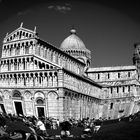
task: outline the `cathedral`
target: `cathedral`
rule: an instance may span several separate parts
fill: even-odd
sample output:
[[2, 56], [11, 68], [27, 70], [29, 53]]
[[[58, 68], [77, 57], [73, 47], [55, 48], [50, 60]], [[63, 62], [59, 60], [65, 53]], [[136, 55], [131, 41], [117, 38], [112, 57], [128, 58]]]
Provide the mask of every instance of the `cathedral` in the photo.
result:
[[20, 27], [9, 34], [7, 34], [3, 40], [2, 51], [0, 62], [0, 112], [9, 113], [19, 115], [42, 117], [52, 117], [61, 121], [66, 120], [69, 118], [80, 119], [87, 117], [92, 118], [115, 119], [124, 116], [128, 116], [137, 112], [140, 111], [140, 84], [139, 80], [140, 60], [140, 45], [136, 43], [132, 66], [123, 66], [90, 68], [91, 60], [91, 52], [86, 47], [82, 40], [78, 37], [75, 29], [70, 29], [70, 34], [61, 44], [59, 48], [39, 38], [36, 29], [32, 30], [24, 28], [22, 22]]

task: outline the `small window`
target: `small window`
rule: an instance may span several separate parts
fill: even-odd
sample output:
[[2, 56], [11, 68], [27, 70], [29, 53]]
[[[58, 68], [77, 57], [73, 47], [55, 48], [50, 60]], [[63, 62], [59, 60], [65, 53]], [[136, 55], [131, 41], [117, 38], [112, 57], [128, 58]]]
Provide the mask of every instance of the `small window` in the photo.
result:
[[113, 88], [111, 86], [111, 94], [113, 92]]
[[123, 92], [125, 92], [125, 87], [123, 87]]
[[128, 92], [130, 92], [130, 86], [128, 86]]
[[39, 104], [44, 104], [44, 103], [43, 99], [40, 98], [36, 100], [36, 103]]
[[53, 66], [50, 66], [50, 69], [53, 69]]
[[100, 79], [100, 74], [98, 74], [98, 79]]
[[21, 97], [21, 93], [20, 92], [15, 90], [13, 96], [14, 97]]
[[108, 79], [110, 79], [110, 74], [108, 72]]
[[113, 109], [113, 103], [110, 104], [110, 109]]
[[130, 77], [130, 72], [128, 72], [128, 77]]
[[118, 78], [120, 78], [120, 73], [118, 73]]

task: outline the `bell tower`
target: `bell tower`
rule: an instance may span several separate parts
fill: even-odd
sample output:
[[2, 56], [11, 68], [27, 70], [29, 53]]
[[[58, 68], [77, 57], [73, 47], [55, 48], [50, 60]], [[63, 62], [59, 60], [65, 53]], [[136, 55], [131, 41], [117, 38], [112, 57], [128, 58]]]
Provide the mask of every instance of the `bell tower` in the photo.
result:
[[133, 61], [133, 65], [136, 65], [139, 78], [140, 78], [140, 43], [136, 43], [134, 44], [134, 48]]

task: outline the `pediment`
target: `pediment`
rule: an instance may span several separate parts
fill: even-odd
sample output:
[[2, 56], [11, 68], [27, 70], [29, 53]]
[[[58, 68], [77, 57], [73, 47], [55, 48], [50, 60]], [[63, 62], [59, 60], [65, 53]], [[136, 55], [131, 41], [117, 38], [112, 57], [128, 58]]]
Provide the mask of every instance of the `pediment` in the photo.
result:
[[7, 33], [5, 38], [4, 39], [3, 43], [6, 43], [19, 40], [33, 38], [34, 37], [36, 33], [34, 29], [34, 31], [24, 28], [21, 26], [14, 31], [9, 34]]

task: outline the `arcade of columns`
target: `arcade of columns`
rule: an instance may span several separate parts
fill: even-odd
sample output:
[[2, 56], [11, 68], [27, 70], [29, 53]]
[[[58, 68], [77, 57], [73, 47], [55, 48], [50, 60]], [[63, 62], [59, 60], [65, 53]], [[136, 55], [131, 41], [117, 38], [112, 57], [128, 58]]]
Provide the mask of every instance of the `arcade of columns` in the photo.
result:
[[[55, 47], [56, 51], [55, 52], [54, 47], [52, 48], [53, 47], [49, 44], [47, 44], [47, 46], [42, 45], [35, 39], [28, 39], [28, 41], [26, 40], [18, 42], [12, 42], [6, 43], [3, 45], [2, 54], [2, 58], [13, 57], [22, 55], [26, 55], [31, 54], [36, 55], [44, 59], [46, 59], [50, 61], [52, 63], [58, 64], [60, 66], [65, 68], [78, 74], [82, 74], [84, 70], [85, 64], [79, 61], [77, 63], [77, 60], [70, 56], [65, 53], [64, 53], [56, 48]], [[6, 65], [6, 61], [5, 61], [0, 64], [5, 65]], [[12, 61], [12, 63], [17, 63], [13, 61]]]

